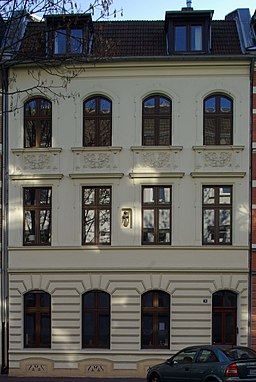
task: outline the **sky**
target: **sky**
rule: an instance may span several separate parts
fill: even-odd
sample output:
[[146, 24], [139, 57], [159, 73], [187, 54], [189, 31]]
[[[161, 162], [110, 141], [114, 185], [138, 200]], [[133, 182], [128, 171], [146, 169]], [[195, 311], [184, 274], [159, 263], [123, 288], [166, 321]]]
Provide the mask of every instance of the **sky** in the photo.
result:
[[[176, 10], [180, 11], [182, 7], [186, 7], [186, 0], [113, 0], [112, 10], [116, 9], [117, 11], [117, 15], [116, 20], [164, 20], [166, 10], [171, 11]], [[213, 19], [218, 20], [224, 19], [227, 14], [238, 8], [249, 8], [252, 17], [256, 9], [256, 0], [211, 0], [213, 1], [205, 0], [192, 0], [192, 7], [196, 10], [214, 10]], [[121, 16], [121, 12], [118, 11], [123, 9], [123, 16]], [[94, 21], [97, 17], [93, 17]], [[84, 2], [81, 0], [81, 4]]]

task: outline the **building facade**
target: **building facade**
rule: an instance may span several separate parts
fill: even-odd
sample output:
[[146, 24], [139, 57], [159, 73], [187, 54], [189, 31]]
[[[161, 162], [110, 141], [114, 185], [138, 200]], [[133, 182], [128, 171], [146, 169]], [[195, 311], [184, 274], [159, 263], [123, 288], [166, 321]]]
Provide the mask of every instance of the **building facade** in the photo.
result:
[[213, 11], [194, 11], [191, 7], [179, 11], [167, 12], [164, 21], [120, 22], [92, 22], [89, 15], [51, 16], [41, 23], [28, 22], [25, 43], [21, 46], [17, 64], [10, 69], [10, 102], [16, 106], [9, 119], [9, 375], [144, 377], [148, 366], [167, 357], [186, 345], [204, 343], [248, 344], [249, 285], [250, 135], [250, 74], [251, 60], [242, 52], [235, 20], [212, 21]]

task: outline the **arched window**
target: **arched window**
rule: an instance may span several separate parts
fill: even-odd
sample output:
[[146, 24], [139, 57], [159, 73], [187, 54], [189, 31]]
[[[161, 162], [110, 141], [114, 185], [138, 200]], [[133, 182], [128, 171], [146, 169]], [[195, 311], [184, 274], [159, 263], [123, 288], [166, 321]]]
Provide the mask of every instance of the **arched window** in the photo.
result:
[[35, 98], [26, 102], [24, 106], [24, 125], [25, 129], [24, 134], [24, 147], [27, 148], [33, 148], [31, 147], [40, 148], [51, 147], [52, 143], [52, 106], [51, 102], [44, 98]]
[[217, 94], [207, 97], [204, 101], [204, 145], [233, 145], [233, 102], [231, 98], [222, 94]]
[[83, 130], [83, 144], [85, 147], [104, 146], [112, 146], [112, 104], [110, 100], [104, 97], [100, 96], [96, 96], [85, 100], [83, 110], [84, 125]]
[[162, 95], [155, 95], [147, 97], [143, 102], [142, 119], [142, 146], [166, 146], [171, 145], [171, 126], [172, 108], [172, 104], [170, 99]]
[[142, 304], [141, 343], [141, 348], [169, 348], [170, 328], [170, 297], [168, 293], [162, 291], [155, 290], [144, 293], [142, 296]]
[[97, 290], [93, 290], [84, 294], [82, 298], [82, 344], [83, 348], [87, 347], [100, 348], [110, 348], [110, 296], [108, 293]]
[[212, 344], [223, 344], [225, 345], [236, 344], [237, 322], [237, 294], [231, 291], [227, 290], [221, 290], [213, 294], [212, 303]]
[[51, 348], [51, 297], [48, 293], [41, 291], [32, 291], [24, 294], [24, 347], [29, 348]]

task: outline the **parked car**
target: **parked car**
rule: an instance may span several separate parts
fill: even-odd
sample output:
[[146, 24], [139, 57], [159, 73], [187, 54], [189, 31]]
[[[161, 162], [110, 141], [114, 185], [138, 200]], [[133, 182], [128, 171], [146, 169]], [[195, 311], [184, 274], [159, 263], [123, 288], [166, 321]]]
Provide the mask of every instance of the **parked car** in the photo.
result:
[[250, 348], [241, 346], [207, 345], [191, 346], [185, 348], [166, 361], [149, 368], [147, 375], [147, 382], [189, 382], [239, 382], [256, 382], [256, 352]]

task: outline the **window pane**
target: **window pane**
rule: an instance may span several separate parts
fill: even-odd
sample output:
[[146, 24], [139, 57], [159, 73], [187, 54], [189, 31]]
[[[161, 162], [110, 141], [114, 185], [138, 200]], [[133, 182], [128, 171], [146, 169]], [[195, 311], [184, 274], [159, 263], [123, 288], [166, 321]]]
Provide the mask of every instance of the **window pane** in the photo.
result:
[[202, 49], [202, 26], [200, 25], [196, 25], [198, 26], [191, 26], [191, 50], [194, 51], [201, 51]]
[[35, 187], [33, 190], [33, 188], [31, 189], [25, 189], [24, 192], [24, 202], [25, 206], [28, 206], [35, 205], [36, 191]]
[[51, 297], [48, 293], [40, 293], [40, 306], [43, 307], [50, 307], [50, 303]]
[[111, 144], [111, 120], [109, 119], [101, 119], [99, 123], [99, 141], [98, 145], [101, 146], [110, 146]]
[[155, 120], [152, 118], [144, 118], [143, 133], [143, 144], [147, 146], [151, 146], [155, 144]]
[[36, 336], [35, 338], [36, 333], [35, 328], [35, 315], [26, 313], [25, 316], [25, 346], [32, 346], [34, 345], [36, 341]]
[[203, 232], [204, 242], [207, 243], [214, 243], [215, 238], [214, 235], [215, 219], [214, 210], [204, 210], [203, 213], [203, 228], [204, 226]]
[[225, 315], [225, 332], [226, 336], [225, 340], [225, 344], [234, 344], [234, 336], [235, 320], [234, 313], [232, 312], [226, 312]]
[[142, 318], [142, 345], [147, 346], [152, 346], [153, 344], [153, 316], [149, 314], [144, 314]]
[[99, 345], [105, 347], [107, 347], [109, 343], [109, 334], [110, 330], [109, 325], [109, 315], [107, 314], [100, 314], [99, 317]]
[[89, 188], [88, 189], [84, 188], [83, 191], [83, 204], [85, 205], [89, 205], [94, 204], [95, 200], [95, 189]]
[[158, 320], [157, 342], [158, 345], [163, 346], [168, 346], [169, 342], [169, 337], [168, 339], [169, 331], [169, 316], [167, 315], [159, 315]]
[[170, 197], [171, 195], [170, 188], [160, 187], [159, 190], [159, 200], [158, 198], [159, 203], [170, 203]]
[[151, 210], [144, 210], [143, 213], [143, 227], [146, 228], [154, 228], [154, 211], [153, 209]]
[[219, 195], [220, 199], [219, 203], [222, 204], [230, 204], [231, 202], [231, 188], [229, 187], [220, 187], [219, 190]]
[[169, 117], [168, 119], [164, 118], [166, 119], [161, 118], [159, 121], [159, 145], [169, 145], [170, 143], [170, 121]]
[[24, 242], [28, 244], [32, 244], [36, 242], [35, 229], [35, 211], [25, 211], [24, 215], [24, 226], [25, 224], [24, 231]]
[[148, 98], [148, 99], [144, 101], [143, 106], [143, 110], [145, 114], [154, 114], [155, 112], [156, 102], [155, 104], [155, 99], [153, 96], [152, 98]]
[[99, 214], [100, 223], [99, 232], [99, 242], [103, 244], [104, 243], [110, 243], [110, 211], [108, 210], [101, 210]]
[[221, 343], [222, 335], [222, 314], [217, 312], [213, 313], [213, 344], [216, 343]]
[[91, 114], [96, 113], [96, 99], [94, 98], [92, 99], [91, 99], [85, 102], [85, 113]]
[[40, 239], [41, 244], [49, 244], [51, 241], [51, 211], [49, 210], [41, 210], [40, 213]]
[[26, 293], [24, 299], [25, 308], [26, 307], [34, 307], [36, 304], [36, 297], [35, 293]]
[[168, 114], [168, 115], [170, 114], [171, 102], [167, 99], [163, 97], [159, 97], [159, 110], [161, 114]]
[[148, 293], [144, 293], [142, 297], [142, 306], [145, 307], [152, 307], [153, 305], [153, 299], [154, 293], [152, 292], [146, 292]]
[[83, 315], [83, 329], [84, 327], [83, 334], [83, 339], [84, 345], [93, 345], [94, 343], [95, 324], [94, 315], [93, 313], [84, 312]]
[[36, 145], [36, 126], [34, 121], [25, 120], [25, 147], [27, 148], [31, 147], [35, 147]]
[[170, 229], [170, 210], [168, 209], [159, 209], [159, 228], [160, 230], [165, 229]]
[[80, 29], [71, 29], [70, 32], [70, 52], [73, 53], [82, 53], [82, 30]]
[[55, 32], [55, 40], [54, 53], [57, 54], [65, 54], [67, 50], [66, 44], [67, 38], [66, 30], [59, 30]]
[[154, 203], [154, 197], [153, 188], [143, 188], [143, 201], [144, 205], [146, 203]]
[[95, 302], [94, 295], [95, 297], [95, 292], [88, 292], [83, 295], [83, 303], [85, 308], [91, 308], [95, 307]]
[[36, 107], [37, 103], [36, 105], [36, 101], [35, 99], [30, 101], [25, 104], [25, 116], [27, 117], [36, 115], [36, 111], [37, 111]]
[[87, 243], [94, 243], [95, 241], [95, 211], [93, 210], [85, 210], [84, 213], [84, 241]]
[[99, 191], [99, 204], [102, 205], [110, 205], [110, 189], [100, 188]]
[[40, 147], [50, 147], [51, 145], [51, 124], [49, 120], [43, 120], [41, 121], [40, 136]]
[[203, 203], [206, 204], [213, 204], [215, 200], [215, 189], [213, 188], [204, 187], [203, 192]]
[[234, 293], [228, 291], [224, 291], [223, 296], [223, 306], [228, 307], [237, 307], [237, 295]]
[[231, 137], [232, 139], [232, 120], [229, 118], [221, 118], [219, 124], [220, 122], [220, 142], [218, 143], [228, 145], [232, 144]]
[[100, 113], [105, 114], [110, 114], [111, 112], [111, 102], [109, 100], [102, 98], [100, 100]]
[[39, 190], [40, 192], [40, 204], [45, 205], [50, 205], [51, 203], [51, 189], [43, 189], [43, 188]]
[[50, 316], [51, 315], [42, 313], [41, 315], [40, 330], [40, 343], [43, 344], [47, 345], [48, 344], [51, 342], [51, 321]]
[[43, 116], [51, 116], [51, 102], [48, 102], [50, 101], [43, 99], [38, 100], [40, 101], [40, 114]]
[[210, 118], [207, 116], [204, 121], [204, 144], [207, 145], [213, 145], [217, 144], [216, 137], [216, 132], [217, 134], [216, 127], [216, 121], [214, 118]]
[[187, 50], [187, 46], [186, 35], [187, 30], [186, 26], [176, 26], [175, 29], [175, 51], [185, 51]]
[[85, 120], [84, 135], [84, 145], [87, 146], [96, 146], [96, 123], [95, 119], [87, 119]]
[[170, 303], [170, 298], [169, 294], [168, 294], [164, 292], [158, 292], [158, 306], [160, 307], [164, 307], [168, 308]]
[[220, 97], [220, 111], [224, 113], [227, 113], [232, 111], [232, 102], [231, 100], [226, 98], [227, 97]]
[[212, 98], [208, 98], [205, 102], [205, 112], [208, 113], [212, 113], [216, 112], [216, 97], [210, 97]]
[[101, 292], [103, 293], [99, 293], [99, 307], [104, 308], [108, 308], [110, 303], [110, 298], [109, 294], [105, 293]]

